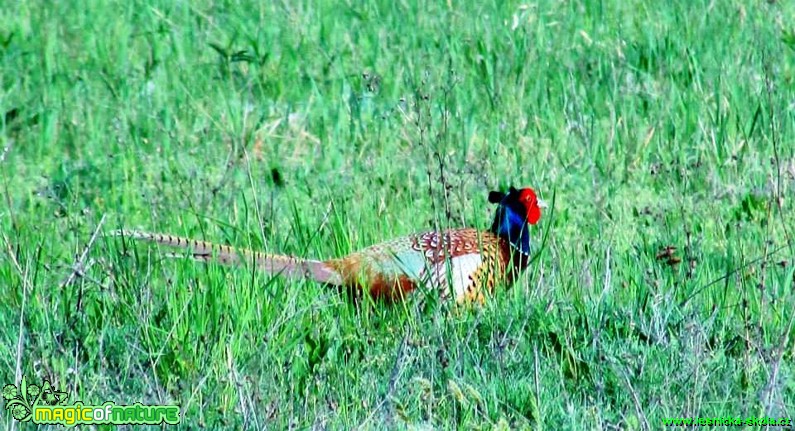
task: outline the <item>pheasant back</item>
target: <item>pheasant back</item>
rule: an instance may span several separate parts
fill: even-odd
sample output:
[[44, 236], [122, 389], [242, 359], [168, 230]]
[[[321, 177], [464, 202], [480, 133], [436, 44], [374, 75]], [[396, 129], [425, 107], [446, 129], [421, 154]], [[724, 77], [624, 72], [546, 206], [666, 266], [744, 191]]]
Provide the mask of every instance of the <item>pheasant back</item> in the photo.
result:
[[325, 262], [342, 276], [343, 284], [355, 292], [366, 290], [374, 297], [394, 301], [418, 289], [436, 290], [442, 299], [454, 298], [457, 302], [482, 301], [486, 292], [491, 292], [498, 283], [511, 284], [526, 265], [528, 259], [519, 253], [514, 252], [508, 242], [491, 233], [468, 228], [446, 230], [441, 232], [433, 231], [403, 237], [372, 246], [341, 259], [330, 260]]

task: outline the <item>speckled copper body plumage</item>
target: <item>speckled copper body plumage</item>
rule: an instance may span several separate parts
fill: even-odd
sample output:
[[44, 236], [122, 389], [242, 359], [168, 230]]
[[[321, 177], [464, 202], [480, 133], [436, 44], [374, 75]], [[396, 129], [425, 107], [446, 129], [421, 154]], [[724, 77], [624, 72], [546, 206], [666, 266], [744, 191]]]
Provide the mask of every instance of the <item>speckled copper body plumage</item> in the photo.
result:
[[511, 284], [527, 264], [527, 257], [514, 251], [508, 242], [491, 233], [465, 228], [446, 230], [441, 233], [433, 231], [400, 238], [366, 248], [342, 259], [331, 260], [324, 263], [343, 275], [343, 284], [352, 291], [368, 290], [373, 297], [392, 301], [401, 299], [406, 294], [421, 288], [437, 290], [444, 300], [453, 297], [458, 301], [480, 300], [499, 283]]

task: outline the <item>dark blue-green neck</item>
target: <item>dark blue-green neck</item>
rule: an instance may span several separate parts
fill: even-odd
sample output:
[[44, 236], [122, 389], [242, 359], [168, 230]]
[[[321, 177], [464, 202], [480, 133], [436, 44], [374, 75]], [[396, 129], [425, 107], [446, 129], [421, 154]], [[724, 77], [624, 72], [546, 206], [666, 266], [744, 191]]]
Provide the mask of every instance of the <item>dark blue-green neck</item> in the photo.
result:
[[529, 227], [526, 222], [526, 218], [520, 215], [509, 207], [502, 204], [498, 206], [491, 229], [493, 233], [505, 239], [517, 250], [525, 255], [529, 255], [531, 251], [530, 246], [530, 236]]

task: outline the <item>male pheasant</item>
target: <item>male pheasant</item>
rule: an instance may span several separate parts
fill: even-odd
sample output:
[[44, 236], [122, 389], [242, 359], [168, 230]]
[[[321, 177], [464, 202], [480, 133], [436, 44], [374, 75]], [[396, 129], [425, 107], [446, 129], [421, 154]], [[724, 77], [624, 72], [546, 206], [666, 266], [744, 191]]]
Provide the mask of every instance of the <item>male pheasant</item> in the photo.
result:
[[186, 250], [194, 259], [231, 265], [252, 262], [258, 269], [295, 279], [305, 278], [342, 288], [356, 295], [367, 290], [371, 296], [391, 301], [399, 300], [412, 291], [423, 288], [437, 290], [442, 299], [454, 298], [456, 302], [483, 301], [485, 292], [490, 292], [497, 284], [511, 285], [528, 265], [531, 251], [530, 226], [537, 224], [546, 205], [530, 187], [518, 190], [511, 187], [507, 193], [492, 191], [489, 195], [489, 202], [497, 204], [494, 220], [489, 232], [469, 228], [449, 229], [441, 232], [433, 231], [410, 235], [368, 247], [342, 258], [323, 261], [258, 252], [163, 234], [119, 230], [113, 234]]

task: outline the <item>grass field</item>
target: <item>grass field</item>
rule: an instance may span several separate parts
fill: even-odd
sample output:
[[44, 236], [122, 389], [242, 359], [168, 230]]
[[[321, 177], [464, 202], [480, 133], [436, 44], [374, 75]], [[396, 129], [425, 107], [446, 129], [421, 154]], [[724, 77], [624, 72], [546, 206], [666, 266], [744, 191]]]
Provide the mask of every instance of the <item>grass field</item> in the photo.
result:
[[[48, 379], [78, 401], [181, 405], [183, 428], [349, 429], [660, 429], [668, 417], [763, 416], [795, 418], [795, 207], [795, 4], [783, 1], [551, 1], [343, 2], [295, 1], [16, 2], [0, 8], [0, 297], [0, 384]], [[535, 230], [537, 244], [548, 229], [548, 239], [532, 267], [511, 290], [501, 290], [483, 306], [463, 309], [412, 300], [393, 308], [367, 302], [357, 307], [335, 291], [313, 282], [285, 282], [247, 268], [230, 268], [165, 257], [164, 251], [102, 235], [121, 227], [163, 232], [277, 252], [329, 259], [402, 234], [448, 226], [488, 227], [494, 209], [486, 200], [489, 189], [532, 186], [555, 205]], [[7, 428], [33, 429], [0, 410], [0, 423]], [[674, 256], [656, 256], [670, 245]]]

